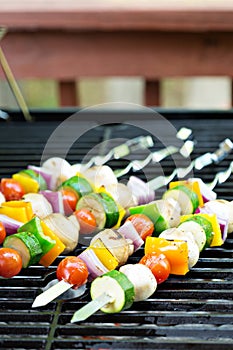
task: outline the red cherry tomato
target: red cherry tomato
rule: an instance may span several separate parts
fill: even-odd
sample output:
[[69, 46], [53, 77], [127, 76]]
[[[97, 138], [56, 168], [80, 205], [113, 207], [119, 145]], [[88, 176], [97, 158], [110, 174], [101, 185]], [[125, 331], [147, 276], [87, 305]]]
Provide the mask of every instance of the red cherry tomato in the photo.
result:
[[85, 208], [81, 208], [83, 209], [77, 210], [74, 213], [80, 225], [80, 233], [83, 234], [90, 234], [94, 232], [97, 226], [95, 217], [93, 213], [87, 209]]
[[23, 196], [25, 193], [24, 189], [21, 184], [17, 181], [13, 179], [10, 179], [5, 178], [1, 179], [1, 190], [5, 197], [6, 201], [16, 200], [20, 200]]
[[1, 245], [6, 237], [6, 231], [4, 226], [2, 222], [0, 222], [0, 243]]
[[16, 250], [9, 248], [0, 248], [0, 276], [7, 278], [8, 278], [12, 277], [16, 275], [21, 271], [22, 267], [22, 259], [20, 255]]
[[151, 253], [144, 256], [142, 258], [139, 263], [143, 264], [150, 268], [157, 281], [158, 285], [159, 284], [165, 281], [169, 276], [171, 268], [170, 269], [170, 264], [168, 260], [164, 254]]
[[73, 288], [77, 288], [86, 283], [88, 275], [88, 269], [84, 261], [83, 261], [79, 258], [75, 256], [70, 256], [65, 258], [64, 258], [59, 264], [57, 268], [57, 272], [56, 272], [58, 280], [64, 280], [73, 285], [74, 285]]
[[64, 207], [65, 215], [70, 215], [74, 212], [76, 208], [77, 202], [79, 198], [78, 196], [74, 191], [66, 189], [62, 189], [64, 190], [61, 190], [63, 199], [63, 203]]
[[151, 236], [154, 230], [154, 225], [150, 218], [143, 214], [134, 214], [130, 216], [129, 216], [126, 221], [131, 221], [133, 225], [143, 240], [145, 240], [147, 236]]

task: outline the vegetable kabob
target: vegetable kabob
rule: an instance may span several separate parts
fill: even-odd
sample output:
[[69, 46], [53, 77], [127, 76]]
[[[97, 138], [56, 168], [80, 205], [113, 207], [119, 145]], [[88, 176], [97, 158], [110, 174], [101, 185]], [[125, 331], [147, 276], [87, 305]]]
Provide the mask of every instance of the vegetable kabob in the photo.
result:
[[[163, 248], [169, 243], [161, 237], [165, 237], [170, 241], [171, 239], [174, 246], [179, 242], [184, 244], [185, 241], [188, 246], [188, 255], [189, 267], [194, 266], [198, 259], [200, 250], [211, 245], [218, 245], [222, 244], [220, 228], [218, 224], [216, 224], [216, 220], [212, 220], [214, 215], [205, 215], [195, 214], [188, 217], [184, 217], [178, 229], [171, 229], [163, 231], [158, 238], [156, 237], [149, 237], [146, 241], [145, 256], [142, 260], [146, 261], [149, 267], [159, 249]], [[92, 303], [90, 306], [78, 311], [73, 317], [72, 322], [81, 321], [93, 313], [93, 310], [101, 309], [105, 312], [118, 312], [119, 310], [112, 305], [118, 300], [116, 296], [113, 297], [113, 292], [111, 291], [111, 287], [105, 287], [104, 295], [99, 296], [99, 292], [95, 293], [95, 283], [100, 291], [102, 289], [98, 287], [101, 280], [101, 276], [92, 283], [91, 290], [91, 295], [93, 299], [97, 298], [96, 303], [95, 302], [96, 308], [93, 308]], [[173, 269], [180, 269], [178, 259], [173, 266]], [[119, 271], [129, 271], [128, 265], [124, 265]], [[188, 271], [182, 270], [176, 270], [176, 274], [184, 274]], [[125, 297], [124, 297], [120, 307], [120, 311], [127, 303], [125, 305]], [[193, 255], [193, 251], [198, 247], [198, 253]], [[108, 300], [106, 296], [106, 289], [109, 297]], [[104, 302], [106, 302], [108, 306], [103, 306]], [[190, 193], [184, 189], [184, 193]], [[193, 212], [196, 208], [191, 208]], [[108, 280], [108, 276], [103, 275]], [[131, 276], [135, 276], [134, 272]], [[183, 200], [182, 195], [180, 200]], [[180, 241], [176, 241], [177, 238]]]

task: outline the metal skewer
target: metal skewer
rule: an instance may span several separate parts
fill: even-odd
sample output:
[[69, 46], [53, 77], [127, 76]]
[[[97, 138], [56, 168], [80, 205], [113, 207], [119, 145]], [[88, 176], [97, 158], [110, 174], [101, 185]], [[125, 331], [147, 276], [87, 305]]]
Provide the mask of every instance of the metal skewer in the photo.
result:
[[133, 160], [124, 168], [115, 170], [114, 173], [116, 176], [118, 178], [122, 176], [127, 174], [130, 170], [137, 171], [141, 170], [145, 167], [151, 162], [157, 163], [169, 156], [178, 152], [180, 152], [185, 158], [189, 157], [193, 150], [195, 142], [187, 139], [192, 134], [192, 130], [187, 128], [182, 127], [177, 133], [176, 136], [177, 138], [183, 140], [187, 140], [186, 141], [181, 148], [176, 147], [171, 145], [158, 151], [153, 152], [148, 155], [145, 159], [141, 160]]
[[[220, 143], [218, 148], [215, 152], [211, 153], [209, 152], [193, 160], [188, 167], [184, 168], [178, 168], [174, 169], [170, 175], [166, 176], [159, 176], [153, 179], [148, 182], [149, 189], [156, 190], [166, 185], [175, 178], [176, 174], [180, 178], [184, 178], [188, 173], [194, 169], [199, 170], [213, 163], [218, 163], [229, 155], [233, 148], [233, 144], [230, 139], [226, 138], [223, 142]], [[210, 188], [216, 184], [219, 180], [220, 176], [224, 175], [216, 175], [216, 177], [213, 181], [213, 185], [211, 182]], [[227, 173], [225, 176], [229, 174]]]

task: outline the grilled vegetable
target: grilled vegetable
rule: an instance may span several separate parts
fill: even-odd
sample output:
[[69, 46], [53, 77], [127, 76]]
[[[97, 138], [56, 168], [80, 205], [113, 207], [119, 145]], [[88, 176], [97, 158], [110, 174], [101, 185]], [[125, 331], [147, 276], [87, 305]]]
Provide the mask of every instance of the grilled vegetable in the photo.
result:
[[[40, 195], [41, 193], [47, 200], [50, 204], [54, 213], [58, 213], [65, 214], [63, 200], [62, 192], [56, 191], [44, 190], [46, 191], [40, 191]], [[66, 212], [66, 216], [67, 215], [71, 213], [73, 212], [70, 209], [68, 214]]]
[[112, 254], [117, 260], [119, 265], [123, 265], [127, 260], [129, 256], [133, 253], [134, 249], [134, 247], [132, 243], [132, 241], [127, 241], [119, 232], [111, 230], [112, 229], [105, 229], [97, 234], [93, 237], [90, 243], [90, 246], [94, 245], [97, 240], [99, 239], [104, 245]]
[[22, 264], [24, 268], [35, 263], [38, 263], [43, 253], [40, 244], [38, 240], [34, 234], [29, 232], [19, 232], [21, 233], [14, 234], [7, 237], [4, 242], [3, 246], [6, 248], [11, 248], [17, 251], [21, 256], [22, 260]]
[[37, 193], [29, 193], [23, 196], [24, 201], [27, 202], [31, 203], [32, 209], [34, 214], [40, 218], [40, 219], [44, 219], [45, 217], [49, 215], [53, 212], [52, 207], [48, 200], [41, 194]]
[[8, 216], [13, 219], [18, 221], [24, 223], [30, 220], [33, 216], [33, 212], [32, 208], [31, 203], [27, 203], [21, 200], [19, 201], [14, 200], [16, 201], [12, 201], [4, 202], [2, 203], [0, 209], [0, 214], [2, 214]]
[[75, 289], [81, 286], [86, 283], [88, 275], [88, 271], [87, 266], [79, 257], [73, 256], [69, 256], [62, 260], [58, 265], [56, 273], [57, 275], [58, 280], [64, 280], [72, 285]]
[[43, 230], [44, 236], [45, 234], [48, 238], [49, 237], [56, 242], [54, 246], [45, 254], [42, 256], [39, 262], [41, 264], [46, 267], [50, 266], [57, 257], [65, 250], [65, 246], [55, 233], [42, 221], [41, 222], [41, 226]]
[[193, 215], [189, 216], [185, 216], [182, 218], [182, 222], [186, 222], [186, 223], [190, 222], [194, 222], [198, 224], [200, 228], [201, 228], [204, 230], [206, 238], [206, 241], [204, 247], [205, 248], [210, 246], [212, 242], [214, 234], [213, 232], [213, 228], [211, 222], [205, 217], [201, 215]]
[[0, 244], [2, 244], [6, 237], [6, 231], [4, 226], [2, 222], [0, 222]]
[[72, 173], [70, 164], [64, 159], [59, 157], [52, 157], [45, 161], [42, 165], [42, 169], [46, 171], [49, 171], [52, 175], [52, 180], [50, 183], [50, 190], [55, 190], [66, 180], [70, 177]]
[[183, 241], [173, 240], [175, 241], [170, 241], [160, 237], [147, 237], [145, 244], [145, 255], [153, 253], [163, 253], [167, 258], [170, 264], [171, 269], [170, 274], [185, 275], [189, 271], [188, 258], [188, 247], [187, 242]]
[[96, 255], [99, 259], [109, 271], [112, 270], [114, 270], [117, 266], [118, 268], [118, 261], [113, 255], [110, 251], [104, 244], [101, 239], [96, 239], [90, 246], [90, 248], [94, 251]]
[[37, 217], [35, 217], [29, 221], [22, 226], [18, 229], [18, 232], [29, 232], [34, 234], [38, 240], [40, 244], [42, 251], [42, 255], [46, 254], [47, 253], [55, 246], [56, 242], [56, 241], [45, 235], [42, 228], [40, 219]]
[[191, 232], [198, 246], [200, 252], [201, 251], [202, 251], [206, 243], [206, 236], [205, 231], [202, 226], [198, 223], [194, 221], [188, 220], [190, 221], [185, 221], [178, 226], [179, 230], [185, 233], [186, 232]]
[[0, 215], [0, 220], [4, 226], [5, 229], [7, 234], [11, 234], [16, 233], [19, 227], [23, 225], [23, 223], [17, 220], [11, 218], [11, 217], [1, 214]]
[[118, 230], [119, 233], [127, 240], [131, 240], [134, 246], [134, 251], [137, 251], [144, 243], [143, 239], [141, 237], [138, 232], [135, 228], [132, 222], [129, 220], [130, 221], [126, 221]]
[[21, 170], [18, 174], [28, 177], [31, 179], [35, 180], [38, 184], [39, 186], [39, 190], [46, 190], [47, 188], [47, 184], [45, 180], [42, 175], [38, 174], [38, 173], [31, 169], [23, 169], [25, 170]]
[[134, 301], [141, 301], [146, 299], [150, 297], [155, 291], [157, 287], [157, 283], [155, 278], [149, 267], [146, 266], [141, 264], [129, 264], [122, 266], [119, 271], [125, 274], [132, 283], [134, 287], [134, 291], [135, 295], [134, 297]]
[[[1, 181], [1, 191], [6, 201], [19, 200], [22, 198], [25, 193], [23, 186], [17, 181], [14, 179], [2, 178]], [[3, 198], [1, 198], [1, 202], [3, 202]]]
[[160, 234], [160, 237], [164, 238], [168, 240], [179, 240], [187, 242], [188, 248], [188, 254], [189, 268], [193, 267], [197, 262], [199, 258], [199, 249], [193, 236], [191, 232], [183, 232], [176, 228], [166, 230]]
[[9, 248], [0, 248], [0, 276], [6, 278], [10, 278], [16, 275], [21, 271], [22, 265], [22, 259], [20, 255], [16, 250]]
[[197, 195], [195, 192], [183, 185], [179, 185], [177, 186], [172, 188], [166, 191], [163, 196], [163, 199], [167, 199], [171, 198], [175, 200], [179, 203], [181, 210], [181, 214], [184, 215], [194, 213], [197, 208], [199, 205], [199, 200]]
[[12, 176], [12, 178], [15, 180], [19, 183], [20, 183], [23, 189], [24, 189], [24, 193], [37, 193], [39, 190], [39, 184], [35, 179], [28, 177], [30, 176], [26, 176], [23, 174], [17, 173]]
[[101, 192], [99, 193], [91, 193], [82, 197], [77, 204], [77, 210], [85, 208], [89, 210], [94, 216], [96, 220], [97, 229], [100, 230], [104, 228], [110, 228], [114, 227], [117, 223], [119, 218], [119, 211], [118, 207], [116, 203], [112, 197], [106, 193]]
[[167, 200], [157, 200], [153, 202], [147, 204], [129, 208], [130, 215], [139, 214], [143, 214], [149, 217], [154, 224], [154, 235], [157, 235], [166, 229], [171, 227], [175, 227], [179, 224], [180, 220], [180, 208], [178, 203], [172, 199]]
[[77, 245], [79, 236], [79, 226], [78, 221], [74, 222], [73, 220], [69, 220], [68, 218], [63, 215], [59, 213], [53, 213], [43, 219], [45, 220], [43, 220], [48, 227], [54, 232], [66, 247], [64, 251], [66, 253], [70, 252], [70, 251], [74, 250]]
[[136, 230], [142, 239], [145, 240], [147, 236], [151, 236], [153, 233], [154, 229], [154, 225], [150, 218], [147, 216], [143, 214], [135, 214], [130, 216], [129, 216], [126, 221], [131, 221]]
[[93, 189], [89, 182], [84, 177], [75, 175], [64, 182], [62, 184], [59, 188], [60, 189], [71, 190], [75, 192], [77, 196], [77, 198], [79, 198], [93, 192]]
[[164, 254], [153, 252], [155, 253], [148, 254], [143, 256], [139, 262], [140, 263], [147, 266], [151, 271], [156, 279], [157, 283], [159, 284], [165, 281], [169, 276], [171, 268], [168, 260]]
[[84, 250], [80, 255], [79, 253], [79, 258], [83, 260], [86, 264], [89, 272], [89, 276], [88, 278], [90, 281], [94, 279], [99, 276], [100, 276], [109, 271], [97, 256], [93, 249], [89, 247], [88, 248]]
[[130, 307], [133, 303], [135, 295], [134, 288], [132, 283], [124, 273], [114, 270], [107, 273], [102, 276], [97, 278], [92, 282], [90, 291], [92, 299], [94, 300], [104, 292], [112, 297], [112, 302], [108, 303], [108, 304], [101, 308], [101, 311], [108, 313], [114, 313], [119, 312]]
[[96, 219], [92, 212], [86, 208], [81, 208], [83, 209], [76, 210], [74, 213], [74, 214], [78, 221], [80, 226], [80, 234], [89, 234], [93, 233], [96, 229]]
[[[68, 216], [72, 214], [75, 211], [77, 203], [79, 199], [79, 195], [73, 190], [63, 189], [61, 191], [55, 192], [62, 195], [63, 210], [64, 214]], [[58, 212], [63, 213], [60, 211], [55, 211], [53, 212]]]

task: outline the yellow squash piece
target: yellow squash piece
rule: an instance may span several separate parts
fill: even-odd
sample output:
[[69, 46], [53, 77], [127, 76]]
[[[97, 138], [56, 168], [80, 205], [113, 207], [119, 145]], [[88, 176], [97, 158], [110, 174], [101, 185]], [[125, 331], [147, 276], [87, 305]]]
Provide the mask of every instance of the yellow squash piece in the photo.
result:
[[12, 176], [12, 177], [21, 184], [24, 189], [25, 193], [37, 193], [39, 190], [39, 183], [35, 180], [31, 178], [28, 176], [21, 174], [17, 173]]
[[171, 274], [180, 275], [185, 275], [189, 271], [188, 260], [188, 247], [187, 242], [183, 241], [175, 240], [170, 241], [163, 238], [157, 237], [147, 237], [145, 244], [145, 254], [158, 253], [162, 253], [166, 256], [169, 261], [171, 268]]
[[21, 222], [25, 223], [32, 219], [34, 215], [32, 209], [31, 203], [22, 201], [10, 201], [6, 202], [2, 202], [0, 209], [0, 214], [6, 215], [12, 218]]

